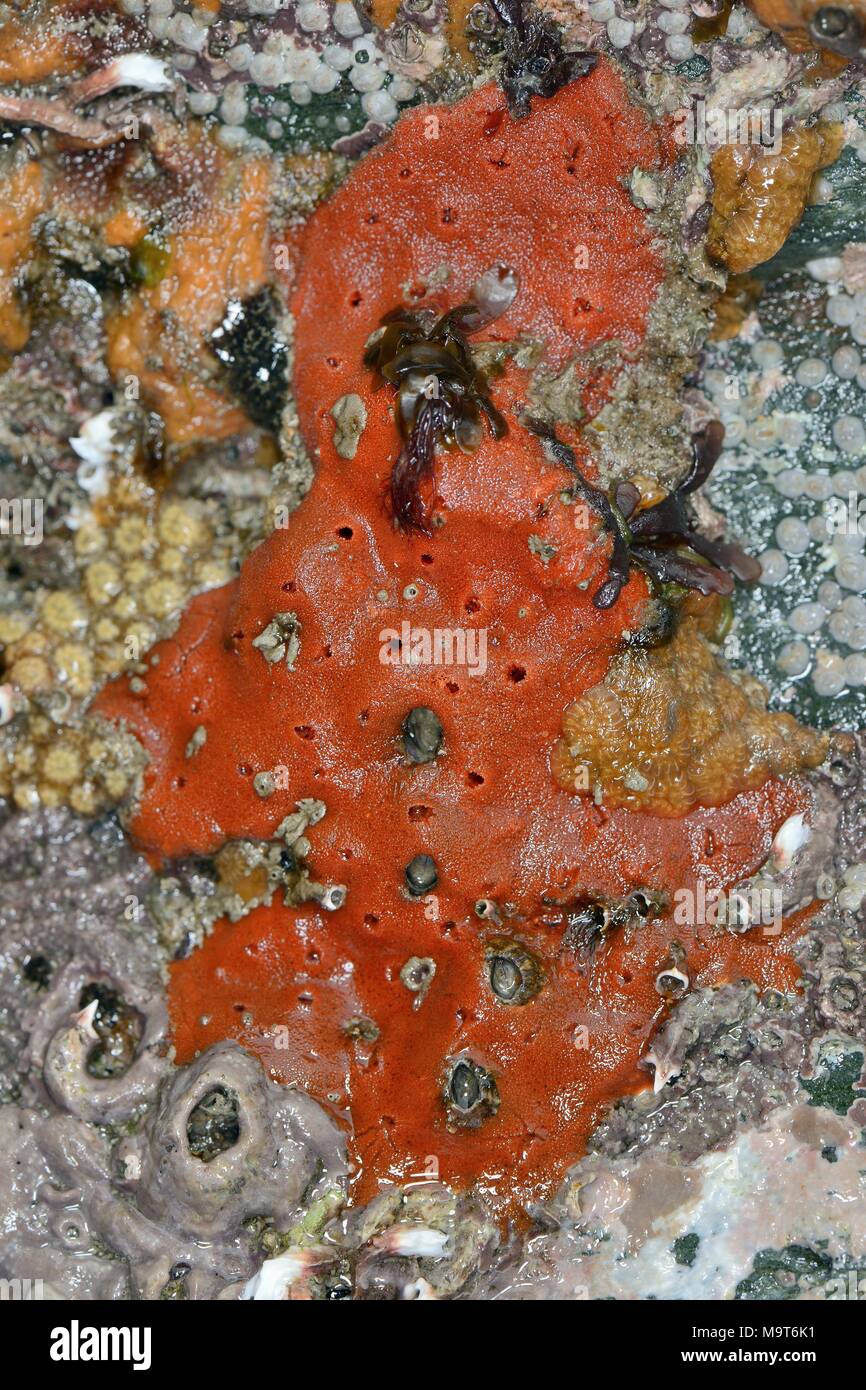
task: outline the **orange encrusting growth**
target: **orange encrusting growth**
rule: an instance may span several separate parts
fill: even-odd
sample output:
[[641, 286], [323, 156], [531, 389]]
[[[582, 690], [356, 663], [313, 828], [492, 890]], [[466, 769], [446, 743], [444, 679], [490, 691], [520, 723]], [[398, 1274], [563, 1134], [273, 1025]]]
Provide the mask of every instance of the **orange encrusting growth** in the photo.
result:
[[[309, 221], [290, 304], [297, 323], [295, 388], [302, 431], [318, 466], [314, 486], [295, 514], [248, 559], [237, 582], [194, 600], [136, 693], [123, 680], [106, 688], [96, 706], [105, 716], [128, 720], [152, 756], [132, 830], [154, 857], [213, 851], [229, 837], [270, 836], [302, 796], [324, 800], [328, 813], [309, 833], [313, 874], [348, 887], [347, 903], [333, 914], [272, 904], [232, 927], [222, 923], [200, 951], [173, 968], [171, 1003], [179, 1061], [222, 1036], [239, 1037], [280, 1078], [351, 1106], [359, 1196], [437, 1160], [442, 1178], [462, 1186], [476, 1180], [504, 1210], [542, 1195], [575, 1157], [608, 1098], [644, 1083], [636, 1065], [663, 1005], [652, 984], [673, 934], [682, 940], [696, 984], [749, 974], [763, 985], [789, 986], [796, 974], [773, 939], [676, 928], [666, 918], [601, 947], [593, 964], [563, 949], [563, 910], [575, 900], [651, 888], [668, 895], [703, 878], [711, 889], [738, 882], [763, 862], [779, 822], [808, 803], [803, 786], [771, 782], [721, 807], [670, 820], [602, 808], [555, 785], [549, 762], [565, 707], [599, 681], [646, 601], [645, 582], [635, 575], [613, 610], [599, 611], [590, 599], [606, 571], [606, 540], [578, 524], [563, 493], [569, 479], [519, 421], [529, 377], [512, 363], [491, 388], [510, 433], [468, 455], [439, 451], [432, 535], [396, 532], [385, 505], [388, 477], [400, 443], [392, 415], [393, 395], [360, 364], [365, 341], [385, 313], [451, 273], [423, 302], [458, 304], [482, 272], [498, 262], [517, 270], [521, 287], [508, 313], [482, 336], [543, 340], [552, 367], [604, 339], [637, 350], [664, 269], [642, 216], [629, 202], [621, 181], [635, 163], [659, 165], [660, 144], [604, 64], [515, 124], [496, 89], [485, 87], [451, 110], [414, 111]], [[449, 1133], [440, 1094], [447, 1059], [465, 1051], [496, 1075], [501, 1108], [476, 1130]], [[509, 1007], [493, 997], [484, 970], [484, 939], [504, 933], [526, 942], [542, 958], [546, 983], [530, 1004]], [[434, 709], [444, 729], [444, 750], [433, 764], [410, 764], [399, 743], [402, 720], [418, 704]], [[348, 393], [360, 396], [367, 420], [353, 459], [335, 453], [332, 405]], [[463, 633], [467, 659], [460, 665], [408, 662], [418, 633]], [[301, 642], [291, 669], [252, 645], [277, 614], [291, 614]], [[404, 867], [420, 852], [435, 858], [439, 883], [423, 899], [410, 899], [404, 887]], [[399, 977], [410, 956], [431, 957], [438, 968], [421, 1006]], [[500, 929], [485, 928], [472, 909], [484, 897], [508, 914]], [[253, 788], [254, 774], [281, 768], [283, 787], [262, 799]], [[378, 1042], [349, 1038], [344, 1025], [361, 1015], [376, 1022]], [[185, 750], [199, 725], [208, 735], [193, 758]], [[434, 116], [439, 138], [424, 138]]]
[[778, 153], [735, 144], [722, 145], [712, 158], [711, 167], [714, 184], [712, 214], [708, 231], [707, 250], [734, 274], [743, 274], [768, 261], [779, 251], [804, 213], [815, 173], [836, 161], [845, 142], [841, 126], [837, 123], [820, 122], [813, 127], [797, 127], [784, 133]]
[[678, 816], [696, 804], [717, 805], [731, 800], [738, 792], [761, 786], [770, 775], [783, 776], [820, 765], [827, 753], [827, 737], [802, 726], [789, 714], [768, 712], [757, 682], [738, 683], [722, 668], [702, 635], [698, 618], [685, 617], [670, 643], [650, 651], [629, 650], [616, 657], [603, 681], [564, 712], [562, 737], [553, 752], [552, 767], [559, 783], [576, 791], [603, 789], [605, 804]]
[[[144, 397], [163, 415], [169, 440], [183, 444], [198, 439], [221, 439], [241, 431], [248, 423], [246, 415], [223, 392], [217, 372], [213, 381], [202, 369], [202, 342], [219, 324], [231, 299], [244, 300], [268, 280], [267, 233], [270, 193], [270, 164], [258, 158], [244, 164], [237, 188], [230, 185], [231, 174], [216, 165], [213, 194], [169, 239], [167, 265], [160, 283], [136, 291], [108, 324], [108, 362], [117, 377], [132, 376], [139, 380]], [[130, 229], [113, 220], [109, 227], [121, 245]]]
[[45, 206], [44, 177], [42, 167], [35, 161], [30, 161], [9, 172], [0, 182], [0, 347], [8, 351], [16, 351], [23, 347], [29, 334], [28, 316], [17, 301], [15, 277], [26, 260], [31, 247], [33, 222]]
[[120, 246], [132, 249], [148, 231], [147, 223], [132, 209], [122, 206], [104, 223], [103, 236], [109, 246]]
[[[361, 1200], [374, 1196], [382, 1180], [406, 1181], [435, 1157], [442, 1180], [463, 1187], [476, 1180], [499, 1210], [513, 1210], [549, 1194], [551, 1185], [580, 1154], [587, 1137], [611, 1100], [651, 1085], [652, 1072], [638, 1065], [667, 1009], [653, 986], [673, 936], [687, 947], [689, 977], [696, 988], [747, 977], [762, 988], [795, 989], [798, 971], [783, 952], [799, 924], [790, 922], [779, 937], [738, 937], [705, 929], [690, 934], [666, 920], [602, 947], [585, 975], [562, 948], [562, 927], [534, 922], [518, 934], [541, 957], [547, 979], [540, 993], [526, 1006], [508, 1007], [494, 999], [485, 976], [484, 940], [502, 929], [484, 929], [461, 902], [459, 922], [428, 921], [421, 905], [366, 926], [358, 913], [346, 923], [276, 907], [258, 909], [236, 926], [223, 922], [196, 955], [172, 967], [170, 992], [174, 1038], [181, 1063], [220, 1038], [233, 1037], [259, 1056], [273, 1075], [351, 1109], [354, 1157], [359, 1166], [354, 1195]], [[498, 1112], [477, 1129], [448, 1132], [440, 1094], [444, 1059], [464, 1050], [495, 1072], [501, 1102]], [[438, 970], [419, 1010], [398, 975], [411, 954], [434, 958]], [[765, 832], [764, 814], [739, 805], [728, 818], [704, 822], [718, 835], [751, 828], [759, 839]], [[341, 1025], [357, 1014], [372, 1017], [381, 1033], [375, 1044], [348, 1038]], [[580, 851], [588, 871], [603, 876], [591, 848]]]
[[74, 7], [59, 0], [47, 0], [41, 4], [32, 5], [25, 16], [12, 15], [0, 24], [0, 83], [35, 83], [51, 77], [66, 75], [81, 66], [82, 59], [77, 38]]
[[328, 409], [338, 395], [359, 389], [369, 393], [370, 379], [362, 364], [363, 346], [382, 315], [401, 304], [416, 304], [431, 281], [442, 286], [424, 301], [449, 307], [464, 301], [478, 275], [500, 261], [517, 273], [520, 289], [510, 310], [481, 337], [502, 342], [524, 338], [544, 342], [545, 365], [558, 372], [574, 355], [602, 342], [618, 341], [626, 354], [640, 347], [649, 311], [663, 276], [663, 257], [643, 214], [633, 204], [624, 184], [633, 167], [658, 168], [668, 157], [668, 143], [624, 97], [621, 80], [602, 63], [593, 74], [534, 107], [531, 119], [516, 122], [507, 114], [500, 91], [485, 85], [456, 107], [418, 108], [400, 121], [387, 144], [372, 153], [312, 219], [305, 244], [304, 282], [293, 297], [300, 343], [295, 384], [305, 439], [330, 439]]

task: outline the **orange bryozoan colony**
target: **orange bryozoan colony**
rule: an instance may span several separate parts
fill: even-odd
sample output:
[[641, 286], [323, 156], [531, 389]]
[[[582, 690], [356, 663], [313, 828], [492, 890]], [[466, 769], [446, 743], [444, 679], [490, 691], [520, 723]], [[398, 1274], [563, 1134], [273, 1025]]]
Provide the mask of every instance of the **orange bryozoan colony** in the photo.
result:
[[[98, 708], [130, 723], [151, 757], [132, 831], [159, 858], [213, 852], [234, 838], [271, 838], [300, 801], [321, 803], [303, 834], [320, 897], [288, 907], [275, 898], [235, 924], [221, 923], [200, 949], [173, 967], [171, 996], [179, 1061], [221, 1037], [237, 1037], [281, 1077], [350, 1112], [359, 1196], [429, 1167], [457, 1186], [476, 1182], [501, 1207], [516, 1207], [550, 1190], [614, 1095], [648, 1084], [639, 1062], [667, 1005], [653, 986], [676, 935], [697, 986], [747, 974], [761, 985], [790, 986], [797, 974], [774, 938], [674, 926], [665, 906], [678, 887], [724, 888], [757, 869], [781, 820], [807, 804], [803, 785], [771, 779], [714, 808], [693, 804], [679, 819], [608, 807], [557, 783], [550, 764], [567, 709], [602, 681], [647, 606], [647, 582], [636, 570], [610, 608], [592, 603], [608, 572], [609, 538], [594, 526], [577, 526], [567, 470], [524, 423], [531, 378], [518, 349], [531, 346], [552, 372], [604, 341], [635, 354], [664, 274], [663, 255], [624, 186], [633, 167], [663, 168], [666, 147], [606, 64], [514, 121], [496, 87], [483, 87], [456, 107], [414, 110], [309, 221], [286, 287], [296, 326], [294, 385], [302, 435], [316, 467], [315, 484], [296, 512], [247, 561], [237, 582], [196, 598], [141, 680], [108, 686]], [[425, 512], [419, 527], [397, 525], [391, 472], [403, 455], [394, 384], [364, 362], [370, 338], [394, 309], [454, 311], [492, 269], [513, 291], [483, 328], [463, 317], [470, 348], [498, 357], [499, 375], [489, 375], [488, 419], [456, 448], [436, 447], [434, 474], [420, 477]], [[638, 906], [625, 925], [599, 942], [587, 928], [586, 904], [633, 896]], [[423, 359], [460, 378], [447, 334]], [[613, 373], [604, 382], [587, 373], [584, 406], [597, 409]], [[425, 381], [404, 377], [401, 397], [422, 391]]]
[[554, 749], [553, 764], [557, 779], [576, 790], [600, 787], [608, 806], [627, 806], [660, 814], [683, 814], [695, 804], [716, 805], [729, 800], [742, 790], [762, 785], [770, 774], [787, 775], [806, 766], [818, 766], [826, 754], [825, 740], [789, 715], [767, 713], [753, 681], [736, 682], [721, 669], [694, 618], [686, 617], [669, 643], [653, 651], [629, 651], [615, 658], [605, 679], [566, 710], [563, 737]]

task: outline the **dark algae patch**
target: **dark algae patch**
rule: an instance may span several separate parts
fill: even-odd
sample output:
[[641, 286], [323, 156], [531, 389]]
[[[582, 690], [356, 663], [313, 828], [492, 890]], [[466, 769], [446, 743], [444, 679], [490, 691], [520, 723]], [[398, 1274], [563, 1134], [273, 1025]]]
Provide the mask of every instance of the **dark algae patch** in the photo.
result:
[[841, 1116], [846, 1115], [854, 1101], [862, 1098], [866, 1093], [856, 1086], [862, 1071], [864, 1056], [863, 1052], [849, 1052], [837, 1059], [821, 1059], [817, 1076], [809, 1081], [801, 1077], [801, 1083], [810, 1096], [809, 1105], [822, 1106]]
[[672, 1247], [672, 1252], [677, 1264], [690, 1267], [694, 1264], [701, 1239], [697, 1233], [690, 1233], [676, 1239]]
[[755, 1301], [774, 1300], [793, 1300], [802, 1296], [806, 1291], [823, 1285], [834, 1272], [834, 1262], [828, 1254], [803, 1245], [791, 1244], [778, 1251], [770, 1249], [759, 1251], [754, 1258], [752, 1273], [737, 1285], [735, 1296], [737, 1300]]

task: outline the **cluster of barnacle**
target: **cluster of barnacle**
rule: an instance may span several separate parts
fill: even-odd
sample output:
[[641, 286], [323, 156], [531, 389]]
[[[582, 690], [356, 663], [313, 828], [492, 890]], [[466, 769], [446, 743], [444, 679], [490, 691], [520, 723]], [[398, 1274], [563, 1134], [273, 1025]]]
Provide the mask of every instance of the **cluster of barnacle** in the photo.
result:
[[67, 804], [86, 814], [125, 796], [140, 769], [140, 757], [133, 757], [120, 733], [79, 717], [87, 701], [106, 678], [126, 670], [135, 671], [154, 642], [167, 632], [192, 593], [227, 582], [232, 572], [230, 546], [216, 537], [203, 504], [193, 499], [171, 498], [155, 500], [150, 489], [133, 479], [118, 479], [105, 501], [101, 517], [89, 513], [74, 532], [73, 548], [81, 586], [36, 592], [29, 612], [21, 606], [0, 615], [0, 637], [8, 694], [7, 725], [0, 757], [0, 794], [10, 795], [19, 807]]
[[[573, 905], [565, 915], [566, 926], [562, 940], [563, 952], [568, 954], [579, 970], [585, 970], [593, 961], [597, 952], [613, 933], [625, 932], [632, 935], [662, 913], [665, 903], [663, 896], [649, 890], [639, 890], [624, 898], [609, 900], [593, 900]], [[669, 943], [668, 951], [655, 978], [656, 991], [666, 1003], [671, 1004], [682, 997], [690, 987], [690, 979], [686, 971], [686, 952], [682, 943], [674, 939]]]
[[[568, 37], [573, 33], [575, 42], [586, 43], [588, 36], [593, 43], [603, 41], [616, 51], [627, 53], [630, 61], [640, 68], [652, 68], [695, 61], [695, 42], [713, 35], [716, 25], [726, 22], [729, 7], [728, 0], [648, 0], [593, 0], [579, 6], [568, 5], [564, 0], [542, 0], [544, 10], [553, 15]], [[706, 66], [706, 60], [700, 56], [696, 62]]]
[[[732, 9], [731, 0], [592, 0], [578, 8], [577, 17], [564, 0], [545, 0], [545, 5], [567, 29], [577, 23], [582, 39], [597, 24], [612, 49], [626, 52], [630, 60], [639, 67], [655, 68], [666, 64], [690, 64], [686, 75], [693, 78], [692, 64], [700, 64], [706, 69], [708, 61], [699, 50], [699, 46], [716, 37], [736, 38], [754, 33], [755, 22], [745, 9]], [[821, 73], [834, 74], [866, 48], [866, 7], [861, 0], [851, 0], [847, 3], [823, 5], [812, 0], [747, 0], [748, 8], [795, 53], [821, 55]]]
[[658, 896], [648, 891], [638, 891], [624, 898], [609, 900], [594, 899], [573, 903], [564, 913], [563, 951], [571, 956], [580, 967], [592, 960], [602, 944], [615, 932], [638, 929], [660, 913], [662, 904]]
[[[573, 902], [560, 909], [545, 910], [545, 924], [562, 926], [561, 954], [582, 972], [592, 963], [598, 950], [613, 932], [638, 930], [661, 912], [662, 900], [650, 891], [639, 891], [619, 900], [586, 899]], [[529, 1003], [545, 985], [545, 972], [540, 958], [519, 936], [505, 934], [500, 906], [491, 899], [480, 899], [475, 905], [475, 915], [496, 929], [484, 942], [484, 975], [492, 995], [502, 1007], [521, 1007]], [[478, 1127], [498, 1111], [500, 1100], [495, 1075], [466, 1051], [446, 1059], [441, 1094], [448, 1128], [452, 1130]], [[674, 942], [670, 961], [663, 966], [656, 983], [657, 991], [666, 999], [677, 997], [689, 984], [681, 968], [684, 951]]]
[[[200, 944], [221, 918], [236, 923], [260, 906], [270, 904], [277, 893], [282, 892], [284, 904], [296, 906], [315, 901], [325, 911], [335, 911], [345, 902], [346, 890], [342, 884], [324, 884], [312, 878], [308, 862], [312, 846], [306, 832], [323, 818], [327, 810], [323, 802], [308, 798], [297, 801], [295, 810], [283, 819], [270, 840], [230, 840], [217, 851], [211, 863], [186, 869], [181, 876], [163, 876], [156, 880], [148, 899], [148, 910], [157, 927], [160, 943], [174, 959], [184, 959]], [[192, 740], [188, 756], [196, 756]]]
[[[480, 921], [494, 928], [494, 933], [484, 940], [484, 976], [493, 998], [504, 1007], [521, 1007], [529, 1003], [543, 987], [545, 978], [543, 966], [535, 952], [520, 938], [504, 931], [499, 905], [491, 899], [480, 899], [475, 905], [475, 913]], [[495, 1075], [465, 1051], [446, 1059], [441, 1091], [447, 1127], [451, 1130], [476, 1128], [498, 1111], [500, 1100]]]
[[366, 1206], [343, 1211], [344, 1195], [337, 1187], [325, 1193], [288, 1232], [276, 1230], [270, 1218], [258, 1218], [244, 1224], [268, 1257], [257, 1275], [247, 1283], [243, 1297], [273, 1299], [290, 1297], [326, 1301], [353, 1300], [436, 1300], [454, 1297], [473, 1288], [478, 1273], [499, 1246], [499, 1233], [475, 1195], [457, 1194], [433, 1179], [410, 1189], [390, 1184]]
[[435, 450], [438, 443], [473, 453], [481, 441], [483, 416], [494, 438], [503, 437], [508, 426], [488, 395], [488, 376], [475, 365], [465, 335], [478, 331], [506, 311], [517, 291], [517, 277], [508, 267], [498, 265], [485, 272], [473, 288], [471, 301], [439, 316], [431, 309], [399, 309], [388, 315], [367, 346], [364, 362], [397, 389], [397, 420], [405, 444], [393, 468], [390, 483], [390, 497], [395, 523], [402, 529], [428, 533], [430, 521], [429, 491], [432, 486]]

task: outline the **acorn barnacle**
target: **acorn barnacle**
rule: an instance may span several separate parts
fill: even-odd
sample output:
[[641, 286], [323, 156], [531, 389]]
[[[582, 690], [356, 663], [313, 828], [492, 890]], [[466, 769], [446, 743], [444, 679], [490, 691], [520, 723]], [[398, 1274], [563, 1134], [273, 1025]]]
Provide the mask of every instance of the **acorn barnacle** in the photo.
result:
[[520, 942], [512, 938], [497, 936], [488, 940], [485, 945], [485, 969], [491, 991], [498, 1001], [505, 1005], [525, 1005], [539, 992], [543, 982], [543, 973], [538, 959]]
[[449, 1128], [475, 1128], [497, 1112], [500, 1102], [497, 1085], [492, 1073], [468, 1056], [464, 1054], [448, 1060], [445, 1083], [442, 1094], [447, 1113]]

